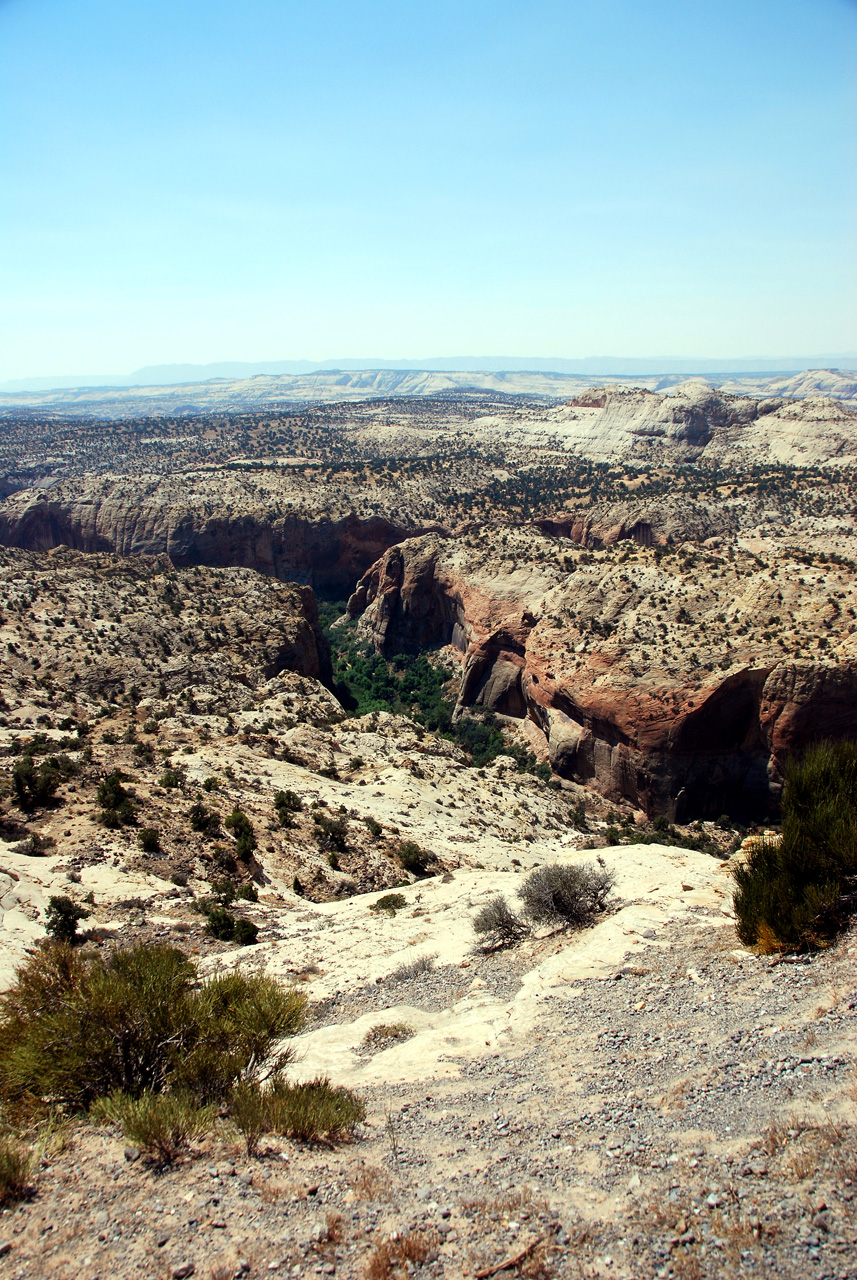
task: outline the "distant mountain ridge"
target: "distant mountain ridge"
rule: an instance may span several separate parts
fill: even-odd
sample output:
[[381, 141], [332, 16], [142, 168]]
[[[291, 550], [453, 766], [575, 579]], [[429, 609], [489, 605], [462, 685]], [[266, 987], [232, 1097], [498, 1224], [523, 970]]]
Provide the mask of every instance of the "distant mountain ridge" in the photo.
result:
[[257, 376], [301, 375], [322, 372], [394, 370], [453, 373], [536, 372], [593, 376], [686, 376], [716, 374], [741, 376], [786, 374], [818, 369], [857, 370], [857, 352], [808, 356], [711, 359], [667, 356], [646, 358], [596, 357], [573, 359], [554, 357], [449, 357], [414, 360], [373, 358], [369, 359], [290, 360], [251, 362], [224, 361], [205, 364], [181, 363], [141, 367], [129, 374], [44, 376], [11, 380], [0, 384], [0, 393], [20, 393], [79, 388], [121, 388], [194, 384], [220, 378], [245, 379]]
[[44, 413], [111, 420], [251, 411], [285, 411], [310, 405], [412, 397], [520, 397], [558, 403], [578, 396], [592, 387], [609, 384], [630, 389], [635, 387], [669, 396], [688, 386], [765, 399], [774, 397], [804, 400], [826, 397], [851, 404], [857, 401], [857, 373], [838, 370], [805, 370], [794, 373], [684, 377], [679, 374], [652, 376], [587, 375], [536, 371], [493, 371], [489, 372], [374, 369], [349, 371], [331, 370], [302, 374], [256, 375], [246, 378], [216, 378], [204, 382], [128, 387], [95, 387], [0, 393], [0, 416]]

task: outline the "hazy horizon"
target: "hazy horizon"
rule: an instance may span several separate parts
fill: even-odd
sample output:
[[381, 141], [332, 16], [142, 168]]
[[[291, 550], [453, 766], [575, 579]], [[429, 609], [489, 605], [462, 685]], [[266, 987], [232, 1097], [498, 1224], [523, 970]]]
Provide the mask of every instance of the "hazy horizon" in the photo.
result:
[[817, 356], [737, 359], [669, 357], [590, 357], [577, 359], [541, 357], [454, 357], [430, 358], [420, 361], [344, 358], [318, 361], [296, 360], [248, 362], [226, 361], [203, 364], [176, 363], [141, 367], [127, 374], [59, 375], [12, 379], [0, 384], [0, 393], [31, 392], [51, 390], [171, 385], [221, 379], [320, 373], [395, 370], [442, 372], [534, 372], [618, 377], [723, 374], [742, 375], [792, 373], [816, 369], [857, 370], [857, 352]]

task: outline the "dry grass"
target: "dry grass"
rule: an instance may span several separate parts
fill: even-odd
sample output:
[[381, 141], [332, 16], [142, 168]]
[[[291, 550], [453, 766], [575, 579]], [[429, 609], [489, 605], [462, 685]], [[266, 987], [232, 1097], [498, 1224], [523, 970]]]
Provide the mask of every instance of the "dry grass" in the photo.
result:
[[355, 1196], [361, 1201], [383, 1201], [390, 1199], [392, 1188], [392, 1182], [388, 1174], [378, 1167], [370, 1166], [361, 1169], [351, 1178], [350, 1185]]
[[659, 1102], [660, 1107], [665, 1111], [669, 1112], [682, 1110], [685, 1105], [685, 1093], [690, 1083], [689, 1079], [682, 1079], [673, 1084], [670, 1088], [661, 1098]]
[[23, 1198], [28, 1194], [29, 1181], [33, 1162], [31, 1154], [14, 1140], [4, 1136], [0, 1141], [0, 1204], [7, 1204]]
[[362, 1049], [371, 1053], [377, 1053], [397, 1043], [403, 1042], [416, 1034], [415, 1028], [409, 1024], [403, 1023], [395, 1023], [391, 1024], [379, 1024], [369, 1029], [364, 1036], [362, 1042]]
[[808, 1115], [789, 1117], [768, 1127], [763, 1136], [762, 1145], [769, 1156], [779, 1159], [782, 1171], [794, 1181], [804, 1181], [813, 1177], [825, 1166], [841, 1178], [853, 1177], [857, 1160], [854, 1154], [854, 1132], [849, 1126], [838, 1124], [827, 1118], [821, 1119]]
[[341, 1214], [334, 1212], [329, 1212], [326, 1216], [327, 1240], [333, 1244], [337, 1244], [342, 1241], [343, 1231], [343, 1220]]
[[390, 1280], [394, 1277], [408, 1275], [408, 1264], [420, 1265], [426, 1261], [431, 1251], [436, 1249], [439, 1242], [439, 1234], [431, 1229], [407, 1232], [400, 1235], [396, 1233], [386, 1240], [380, 1242], [373, 1251], [368, 1260], [365, 1273], [366, 1280]]
[[463, 1208], [468, 1211], [474, 1211], [482, 1217], [494, 1215], [501, 1217], [509, 1217], [525, 1208], [537, 1213], [549, 1211], [549, 1201], [545, 1196], [536, 1193], [530, 1188], [525, 1186], [519, 1189], [505, 1193], [495, 1197], [485, 1197], [463, 1202]]

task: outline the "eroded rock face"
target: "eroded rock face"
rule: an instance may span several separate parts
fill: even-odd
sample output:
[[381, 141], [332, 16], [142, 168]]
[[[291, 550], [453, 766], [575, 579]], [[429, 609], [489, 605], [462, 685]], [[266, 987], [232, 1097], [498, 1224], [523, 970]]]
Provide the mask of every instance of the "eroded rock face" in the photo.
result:
[[67, 482], [53, 490], [17, 493], [0, 513], [0, 544], [41, 552], [63, 545], [85, 552], [109, 551], [124, 555], [168, 555], [175, 566], [245, 567], [288, 581], [301, 581], [326, 591], [347, 591], [366, 566], [410, 531], [383, 517], [333, 516], [325, 512], [297, 514], [248, 503], [246, 494], [208, 494], [200, 485], [190, 500], [190, 486], [180, 495], [173, 484], [155, 479], [148, 485], [130, 477], [111, 481], [98, 478]]
[[568, 553], [569, 541], [523, 530], [504, 534], [503, 546], [488, 531], [480, 539], [416, 538], [388, 551], [361, 580], [348, 605], [364, 636], [386, 655], [450, 644], [463, 664], [460, 707], [485, 707], [507, 716], [527, 719], [543, 734], [554, 772], [592, 784], [608, 796], [626, 798], [652, 814], [663, 812], [678, 820], [701, 816], [756, 817], [777, 809], [786, 758], [812, 740], [853, 733], [857, 677], [857, 640], [848, 632], [830, 646], [830, 621], [857, 598], [851, 571], [832, 565], [809, 583], [783, 570], [783, 552], [773, 547], [767, 559], [739, 548], [666, 552], [633, 543], [612, 544], [598, 557]]

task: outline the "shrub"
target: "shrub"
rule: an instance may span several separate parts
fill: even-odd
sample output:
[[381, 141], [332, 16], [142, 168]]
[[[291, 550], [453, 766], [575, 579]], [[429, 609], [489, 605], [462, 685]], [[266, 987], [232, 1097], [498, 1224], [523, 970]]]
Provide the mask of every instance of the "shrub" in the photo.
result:
[[44, 805], [52, 799], [62, 779], [62, 773], [49, 761], [43, 761], [37, 768], [32, 756], [24, 756], [13, 765], [12, 780], [17, 800], [22, 808], [29, 809]]
[[202, 784], [202, 788], [205, 792], [209, 793], [214, 790], [217, 790], [219, 785], [216, 777], [210, 776], [205, 779]]
[[418, 876], [425, 875], [429, 865], [433, 860], [433, 855], [427, 851], [422, 849], [418, 843], [409, 839], [402, 841], [397, 852], [398, 859], [404, 870]]
[[399, 910], [403, 908], [407, 905], [407, 900], [402, 894], [395, 893], [384, 895], [368, 908], [374, 912], [382, 912], [389, 915], [394, 915]]
[[259, 1140], [268, 1127], [268, 1110], [266, 1097], [257, 1081], [242, 1081], [234, 1088], [230, 1101], [231, 1117], [244, 1138], [248, 1157], [253, 1157], [258, 1147]]
[[226, 819], [224, 825], [226, 829], [232, 832], [236, 839], [235, 850], [236, 856], [242, 861], [248, 861], [256, 847], [256, 840], [252, 824], [246, 814], [236, 807]]
[[278, 1040], [299, 1030], [303, 1020], [307, 998], [265, 976], [223, 973], [200, 984], [195, 967], [178, 948], [142, 945], [104, 957], [49, 943], [38, 950], [18, 972], [14, 986], [0, 997], [0, 1095], [11, 1103], [85, 1109], [96, 1099], [120, 1091], [133, 1097], [152, 1092], [190, 1093], [199, 1104], [226, 1097], [237, 1080], [257, 1070], [268, 1058]]
[[329, 816], [317, 812], [313, 814], [316, 838], [322, 848], [344, 852], [348, 850], [347, 827], [345, 819]]
[[738, 936], [744, 944], [770, 951], [819, 947], [841, 927], [857, 903], [852, 877], [857, 873], [857, 743], [822, 743], [808, 751], [802, 761], [788, 763], [782, 805], [783, 817], [781, 841], [759, 841], [744, 864], [736, 867], [733, 874], [737, 886], [734, 899]]
[[393, 1023], [391, 1024], [378, 1024], [368, 1030], [364, 1036], [362, 1042], [363, 1047], [373, 1053], [381, 1051], [396, 1043], [400, 1043], [412, 1037], [416, 1034], [415, 1028], [409, 1024], [403, 1023]]
[[138, 834], [138, 843], [141, 849], [145, 852], [153, 853], [161, 850], [159, 832], [156, 828], [150, 827], [143, 827]]
[[0, 1138], [0, 1206], [25, 1197], [28, 1193], [33, 1158], [12, 1139], [4, 1136]]
[[252, 856], [257, 846], [255, 836], [251, 834], [242, 833], [237, 839], [235, 845], [235, 854], [239, 861], [248, 862]]
[[185, 774], [180, 770], [173, 767], [167, 767], [159, 780], [160, 786], [169, 789], [183, 789], [186, 781]]
[[230, 879], [212, 879], [211, 886], [212, 892], [220, 906], [227, 906], [236, 899], [236, 890], [234, 884]]
[[34, 857], [43, 856], [49, 848], [54, 847], [56, 842], [53, 837], [43, 835], [37, 832], [30, 832], [25, 839], [17, 843], [13, 847], [14, 852], [21, 855]]
[[366, 816], [363, 820], [373, 839], [377, 839], [382, 834], [383, 828], [381, 824], [372, 816]]
[[611, 825], [606, 828], [605, 836], [608, 846], [615, 846], [621, 844], [621, 834], [617, 826]]
[[49, 899], [49, 904], [45, 914], [45, 931], [58, 942], [73, 945], [78, 939], [77, 929], [79, 921], [89, 918], [90, 912], [67, 896], [63, 895], [52, 895]]
[[221, 941], [230, 941], [235, 937], [236, 923], [235, 917], [222, 906], [216, 906], [209, 912], [205, 932], [210, 936]]
[[189, 811], [188, 816], [192, 829], [213, 838], [220, 834], [220, 819], [218, 814], [208, 809], [203, 804], [196, 802]]
[[274, 798], [274, 806], [280, 816], [280, 820], [283, 825], [287, 825], [282, 818], [282, 813], [293, 813], [300, 812], [304, 806], [300, 797], [293, 791], [288, 789], [276, 791]]
[[253, 902], [258, 902], [258, 891], [255, 885], [251, 883], [247, 883], [240, 886], [237, 891], [236, 897], [241, 900]]
[[492, 951], [512, 946], [523, 939], [529, 932], [528, 925], [509, 906], [503, 895], [498, 895], [479, 910], [473, 920], [473, 928], [481, 940], [484, 949]]
[[243, 946], [248, 946], [256, 943], [259, 930], [256, 924], [244, 918], [241, 918], [236, 921], [234, 933], [234, 937], [236, 942]]
[[145, 1092], [136, 1098], [117, 1092], [108, 1098], [100, 1099], [91, 1108], [90, 1115], [95, 1122], [119, 1123], [126, 1138], [138, 1146], [153, 1153], [161, 1164], [170, 1163], [195, 1138], [201, 1137], [210, 1130], [214, 1122], [215, 1108], [210, 1106], [199, 1107], [190, 1096], [182, 1094], [161, 1094]]
[[327, 1078], [318, 1078], [310, 1082], [291, 1084], [281, 1079], [274, 1082], [269, 1096], [269, 1121], [272, 1131], [297, 1140], [308, 1141], [324, 1138], [331, 1139], [339, 1138], [350, 1132], [365, 1119], [366, 1111], [365, 1105], [360, 1097], [347, 1088], [332, 1086]]
[[256, 1081], [241, 1082], [233, 1091], [230, 1103], [233, 1120], [245, 1138], [248, 1154], [254, 1153], [262, 1133], [271, 1132], [299, 1140], [336, 1139], [350, 1132], [365, 1119], [365, 1104], [356, 1094], [345, 1088], [332, 1086], [326, 1077], [295, 1085], [276, 1075], [269, 1087], [264, 1088]]
[[535, 924], [562, 925], [580, 927], [590, 924], [594, 917], [605, 910], [609, 894], [615, 881], [613, 876], [599, 858], [598, 865], [589, 863], [573, 866], [554, 864], [541, 867], [531, 872], [519, 889], [518, 894], [524, 905], [524, 912]]
[[132, 824], [135, 816], [134, 806], [130, 794], [122, 784], [123, 776], [120, 771], [114, 770], [100, 781], [97, 791], [97, 802], [102, 806], [99, 821], [109, 828]]
[[424, 955], [398, 966], [389, 976], [389, 980], [393, 982], [405, 982], [420, 976], [434, 969], [435, 957], [430, 955]]

